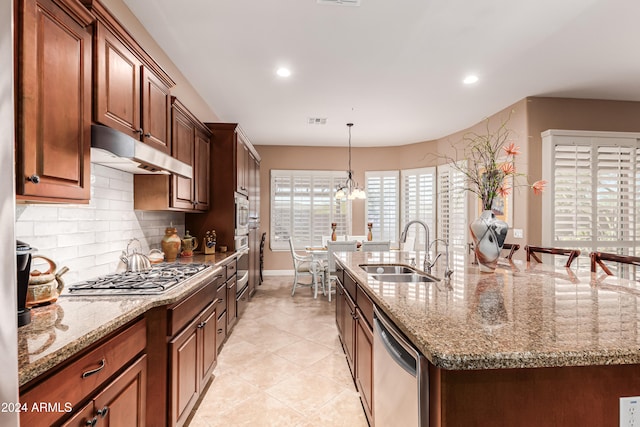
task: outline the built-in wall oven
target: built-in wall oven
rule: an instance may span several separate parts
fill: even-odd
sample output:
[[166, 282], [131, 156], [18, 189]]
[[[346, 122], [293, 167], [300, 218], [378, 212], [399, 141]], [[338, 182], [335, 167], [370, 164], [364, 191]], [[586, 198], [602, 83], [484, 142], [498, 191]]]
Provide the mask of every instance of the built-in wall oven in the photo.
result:
[[239, 193], [235, 193], [235, 237], [241, 236], [248, 235], [249, 231], [249, 202], [247, 197]]

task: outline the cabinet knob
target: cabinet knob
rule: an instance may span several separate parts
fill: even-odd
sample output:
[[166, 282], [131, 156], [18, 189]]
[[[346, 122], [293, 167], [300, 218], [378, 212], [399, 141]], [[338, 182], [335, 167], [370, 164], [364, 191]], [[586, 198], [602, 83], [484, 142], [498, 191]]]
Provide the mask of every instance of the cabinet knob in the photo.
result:
[[97, 423], [97, 417], [93, 417], [92, 419], [86, 421], [85, 424], [86, 426], [95, 427], [95, 426]]
[[40, 177], [36, 174], [34, 174], [26, 178], [26, 180], [33, 183], [33, 184], [37, 184], [40, 183]]
[[149, 138], [150, 136], [151, 138], [151, 134], [149, 133], [145, 133], [144, 136], [145, 137]]
[[137, 133], [141, 135], [143, 135], [144, 132], [142, 128], [140, 128], [136, 130], [133, 130], [133, 133]]
[[109, 411], [109, 409], [108, 405], [97, 411], [97, 415], [98, 415], [103, 418], [106, 416]]

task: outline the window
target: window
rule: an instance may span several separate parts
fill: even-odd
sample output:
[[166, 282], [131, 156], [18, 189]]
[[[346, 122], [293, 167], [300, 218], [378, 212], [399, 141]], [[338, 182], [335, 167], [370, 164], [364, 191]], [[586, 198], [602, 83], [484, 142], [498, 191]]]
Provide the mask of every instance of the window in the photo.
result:
[[438, 193], [437, 238], [448, 242], [451, 251], [456, 251], [462, 253], [467, 250], [467, 238], [468, 234], [467, 227], [468, 223], [467, 214], [467, 195], [465, 190], [465, 178], [464, 174], [455, 168], [448, 165], [442, 165], [437, 167]]
[[[402, 203], [402, 215], [401, 230], [410, 221], [416, 219], [423, 221], [428, 225], [430, 232], [430, 241], [436, 239], [436, 218], [435, 214], [436, 208], [436, 169], [432, 167], [430, 168], [410, 169], [402, 171], [402, 191], [401, 195]], [[423, 248], [426, 236], [422, 227], [412, 226], [407, 235], [415, 238], [415, 247]]]
[[543, 211], [551, 216], [550, 221], [543, 217], [542, 238], [545, 245], [580, 249], [587, 254], [595, 250], [623, 255], [640, 256], [640, 158], [637, 138], [627, 134], [593, 132], [547, 131], [543, 135], [543, 176], [550, 177], [549, 187], [543, 198]]
[[366, 171], [365, 176], [367, 197], [366, 202], [366, 211], [365, 213], [367, 222], [373, 222], [373, 240], [379, 240], [397, 242], [399, 234], [398, 230], [399, 216], [399, 175], [398, 171]]
[[329, 236], [331, 232], [331, 222], [337, 223], [336, 233], [344, 235], [351, 234], [351, 219], [350, 204], [346, 201], [338, 201], [334, 199], [335, 189], [347, 179], [346, 172], [327, 171], [283, 170], [271, 170], [271, 209], [270, 246], [272, 250], [289, 250], [288, 242], [289, 236], [293, 237], [296, 246], [302, 246], [321, 245], [323, 236]]

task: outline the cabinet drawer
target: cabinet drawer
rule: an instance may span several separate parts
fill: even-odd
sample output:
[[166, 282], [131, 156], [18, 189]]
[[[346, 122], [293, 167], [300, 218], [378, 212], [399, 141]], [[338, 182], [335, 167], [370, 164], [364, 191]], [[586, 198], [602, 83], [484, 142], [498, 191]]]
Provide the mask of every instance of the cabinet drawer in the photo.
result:
[[348, 293], [352, 300], [356, 301], [356, 281], [350, 276], [348, 272], [344, 272], [344, 276], [343, 285], [347, 293]]
[[373, 326], [373, 303], [369, 297], [359, 285], [357, 288], [356, 304], [361, 312], [369, 327], [372, 328]]
[[236, 272], [237, 268], [235, 258], [234, 261], [226, 265], [226, 279], [228, 280], [233, 276], [237, 273]]
[[[32, 388], [21, 395], [20, 401], [25, 404], [31, 409], [34, 403], [46, 402], [55, 405], [60, 405], [63, 411], [67, 402], [74, 406], [87, 397], [146, 348], [146, 322], [144, 318], [117, 334], [86, 354], [43, 381], [36, 384]], [[30, 411], [21, 413], [21, 425], [48, 425], [60, 418], [62, 414], [55, 411], [36, 412]]]
[[216, 297], [218, 300], [218, 304], [217, 309], [218, 315], [222, 314], [226, 310], [227, 300], [227, 291], [226, 282], [220, 285], [219, 285], [217, 290]]
[[205, 307], [216, 298], [217, 293], [217, 289], [223, 280], [224, 275], [222, 270], [219, 275], [215, 277], [213, 281], [193, 293], [184, 299], [168, 307], [168, 320], [167, 325], [168, 329], [167, 336], [173, 336], [183, 328]]

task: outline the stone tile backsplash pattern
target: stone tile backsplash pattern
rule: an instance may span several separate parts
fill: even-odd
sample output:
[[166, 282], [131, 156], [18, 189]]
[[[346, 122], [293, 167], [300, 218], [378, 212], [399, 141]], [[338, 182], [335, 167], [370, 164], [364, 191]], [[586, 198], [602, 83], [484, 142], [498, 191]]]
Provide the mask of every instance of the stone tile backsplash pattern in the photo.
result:
[[144, 254], [154, 247], [160, 249], [160, 243], [166, 227], [172, 224], [178, 229], [178, 234], [183, 236], [185, 229], [185, 213], [161, 211], [135, 211], [133, 207], [133, 174], [91, 163], [91, 200], [88, 205], [78, 204], [18, 204], [16, 210], [16, 237], [36, 248], [38, 253], [55, 261], [58, 267], [66, 266], [71, 270], [62, 277], [67, 284], [115, 272], [121, 267], [119, 258], [131, 238], [139, 238]]

